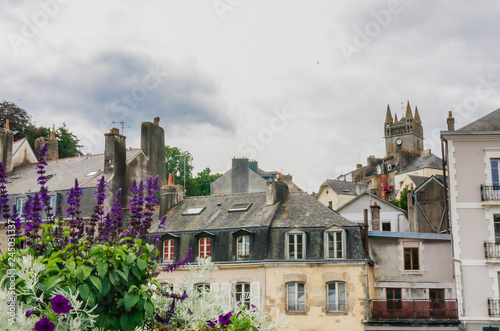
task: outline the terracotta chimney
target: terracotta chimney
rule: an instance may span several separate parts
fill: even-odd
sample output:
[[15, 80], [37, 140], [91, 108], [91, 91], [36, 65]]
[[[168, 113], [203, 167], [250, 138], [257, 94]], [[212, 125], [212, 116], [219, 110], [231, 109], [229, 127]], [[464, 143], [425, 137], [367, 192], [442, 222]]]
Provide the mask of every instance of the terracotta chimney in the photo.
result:
[[447, 123], [448, 127], [448, 131], [455, 131], [455, 120], [452, 114], [452, 111], [449, 111], [448, 114]]
[[8, 130], [10, 130], [10, 120], [8, 119], [6, 119], [5, 129]]
[[175, 177], [173, 173], [169, 173], [168, 180], [168, 185], [175, 185]]
[[158, 127], [159, 125], [160, 118], [159, 117], [155, 117], [154, 120], [154, 125], [155, 123]]

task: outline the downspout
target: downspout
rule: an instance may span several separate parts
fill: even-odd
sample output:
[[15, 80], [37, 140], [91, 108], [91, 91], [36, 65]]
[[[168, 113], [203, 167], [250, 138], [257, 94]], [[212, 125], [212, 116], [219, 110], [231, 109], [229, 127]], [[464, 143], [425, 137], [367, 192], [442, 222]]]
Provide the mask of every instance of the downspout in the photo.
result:
[[[441, 140], [442, 158], [443, 178], [445, 193], [445, 200], [444, 202], [445, 214], [447, 218], [446, 225], [446, 233], [450, 233], [450, 221], [451, 219], [449, 209], [449, 191], [447, 182], [446, 169], [447, 162], [448, 148], [448, 142], [445, 137], [441, 135]], [[446, 149], [446, 154], [445, 152]]]
[[366, 295], [365, 302], [366, 300], [365, 309], [366, 310], [365, 317], [366, 321], [369, 321], [370, 302], [369, 294], [368, 277], [368, 259], [365, 263], [365, 289]]

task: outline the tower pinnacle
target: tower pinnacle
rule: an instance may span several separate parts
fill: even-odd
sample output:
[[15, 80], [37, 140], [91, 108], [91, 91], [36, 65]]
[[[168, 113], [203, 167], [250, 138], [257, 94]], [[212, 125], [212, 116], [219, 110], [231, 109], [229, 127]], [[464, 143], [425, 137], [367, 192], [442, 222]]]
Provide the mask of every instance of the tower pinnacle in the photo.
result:
[[415, 107], [415, 113], [414, 120], [416, 124], [422, 124], [421, 121], [420, 116], [418, 110], [418, 109], [419, 108]]
[[408, 100], [407, 105], [405, 117], [406, 120], [413, 119], [413, 117], [411, 109], [409, 102]]
[[393, 123], [393, 119], [389, 105], [387, 107], [386, 117], [386, 121], [384, 122], [389, 123]]

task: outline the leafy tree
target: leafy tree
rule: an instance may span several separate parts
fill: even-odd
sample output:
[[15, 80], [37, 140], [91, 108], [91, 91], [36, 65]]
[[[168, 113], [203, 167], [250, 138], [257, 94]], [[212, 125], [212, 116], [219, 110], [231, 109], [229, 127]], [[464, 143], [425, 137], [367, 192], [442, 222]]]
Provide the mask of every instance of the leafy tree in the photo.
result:
[[26, 131], [28, 127], [32, 125], [31, 116], [25, 110], [13, 103], [5, 101], [0, 103], [0, 127], [5, 128], [6, 119], [9, 119], [9, 126], [10, 130], [14, 132], [14, 139], [17, 140], [26, 136]]
[[71, 132], [68, 129], [64, 122], [62, 127], [61, 125], [56, 131], [56, 137], [58, 141], [59, 158], [64, 158], [78, 156], [84, 155], [83, 154], [80, 149], [82, 147], [79, 143], [79, 139]]
[[210, 184], [222, 175], [218, 173], [214, 174], [210, 174], [211, 170], [208, 166], [207, 168], [197, 174], [197, 177], [194, 178], [194, 183], [197, 190], [197, 195], [201, 196], [210, 195]]
[[35, 152], [36, 153], [34, 149], [34, 141], [39, 137], [44, 137], [49, 138], [51, 129], [47, 127], [38, 127], [32, 124], [26, 128], [25, 133], [25, 137], [27, 138], [30, 145]]
[[406, 187], [401, 191], [400, 195], [400, 199], [393, 199], [392, 202], [393, 204], [407, 212], [408, 210], [408, 204], [407, 200], [408, 192], [408, 188]]

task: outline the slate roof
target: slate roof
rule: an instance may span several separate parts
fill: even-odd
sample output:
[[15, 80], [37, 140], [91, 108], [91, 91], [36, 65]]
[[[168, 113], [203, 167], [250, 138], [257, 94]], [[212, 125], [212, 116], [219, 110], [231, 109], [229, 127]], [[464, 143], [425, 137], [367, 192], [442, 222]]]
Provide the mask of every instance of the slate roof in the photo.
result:
[[431, 177], [421, 176], [409, 175], [410, 178], [415, 185], [415, 187], [418, 187], [430, 178]]
[[[191, 231], [205, 231], [225, 229], [238, 229], [262, 227], [287, 228], [294, 227], [316, 227], [325, 228], [333, 225], [346, 226], [358, 226], [325, 206], [307, 193], [290, 193], [287, 200], [284, 204], [276, 203], [270, 206], [266, 206], [266, 192], [242, 193], [226, 195], [190, 197], [186, 198], [178, 205], [169, 211], [164, 229], [158, 229], [158, 221], [154, 222], [149, 232], [156, 233]], [[247, 211], [235, 212], [228, 212], [229, 208], [235, 203], [253, 203]], [[199, 208], [206, 207], [199, 215], [181, 215], [189, 208]]]
[[354, 182], [336, 180], [328, 179], [320, 186], [322, 187], [326, 185], [328, 186], [338, 194], [345, 195], [356, 195], [356, 183]]
[[[384, 204], [393, 208], [397, 209], [402, 212], [406, 213], [406, 211], [389, 202], [386, 201], [374, 195], [371, 196], [372, 199], [377, 201], [378, 204]], [[345, 207], [355, 202], [362, 197], [369, 194], [367, 192], [363, 192], [355, 198], [346, 203], [338, 208], [337, 211], [338, 212], [339, 212]]]
[[333, 225], [344, 226], [356, 226], [358, 225], [350, 221], [324, 205], [307, 193], [290, 193], [287, 201], [279, 206], [272, 223], [272, 227], [316, 227], [325, 228]]
[[[80, 188], [91, 187], [96, 187], [98, 179], [103, 175], [104, 159], [104, 154], [98, 154], [96, 155], [89, 155], [55, 160], [47, 162], [46, 171], [46, 175], [50, 177], [47, 184], [50, 191], [57, 191], [70, 189], [74, 184], [75, 178], [78, 179]], [[9, 194], [16, 194], [34, 192], [40, 190], [36, 180], [38, 176], [36, 167], [34, 164], [18, 167], [12, 172], [7, 175], [8, 184], [6, 186]], [[127, 162], [135, 158], [142, 151], [139, 149], [132, 149], [126, 151]], [[93, 171], [100, 171], [96, 174], [91, 176], [86, 176]]]
[[500, 108], [496, 110], [473, 122], [456, 131], [500, 131]]
[[442, 160], [434, 154], [429, 154], [431, 155], [419, 157], [415, 159], [410, 163], [404, 167], [399, 171], [400, 174], [409, 172], [426, 168], [438, 169], [442, 169]]

